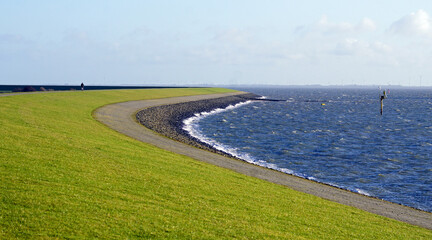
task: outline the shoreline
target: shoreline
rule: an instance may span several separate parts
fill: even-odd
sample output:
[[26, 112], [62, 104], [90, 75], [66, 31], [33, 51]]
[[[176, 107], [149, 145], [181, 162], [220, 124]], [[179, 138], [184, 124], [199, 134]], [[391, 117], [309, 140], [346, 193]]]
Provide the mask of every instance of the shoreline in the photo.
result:
[[197, 114], [204, 112], [210, 112], [216, 108], [224, 109], [231, 105], [234, 105], [239, 103], [258, 99], [259, 95], [248, 93], [245, 94], [197, 101], [158, 106], [144, 109], [138, 112], [136, 115], [138, 122], [147, 128], [152, 130], [162, 135], [177, 141], [215, 153], [241, 160], [243, 160], [223, 151], [219, 150], [195, 137], [192, 136], [183, 128], [185, 120], [195, 116]]
[[[192, 106], [197, 105], [194, 101], [203, 100], [209, 106], [211, 105], [209, 99], [238, 96], [246, 93], [238, 93], [207, 95], [173, 98], [136, 101], [114, 104], [105, 106], [94, 111], [94, 117], [112, 129], [136, 139], [170, 151], [191, 157], [197, 160], [205, 162], [241, 173], [247, 175], [285, 186], [298, 191], [310, 194], [335, 202], [350, 206], [383, 216], [426, 228], [432, 230], [432, 214], [424, 211], [374, 198], [298, 177], [260, 166], [251, 164], [241, 160], [200, 149], [195, 146], [186, 145], [178, 140], [173, 140], [152, 131], [139, 124], [136, 117], [142, 109], [148, 109], [157, 107], [151, 111], [161, 108], [165, 108], [177, 114], [177, 116], [187, 116], [195, 113], [191, 113]], [[163, 129], [170, 128], [179, 124], [173, 118], [169, 119], [163, 112], [153, 111], [155, 112], [145, 114], [147, 118], [153, 115], [159, 116], [159, 119], [164, 119], [164, 123], [159, 123], [154, 118], [153, 122]], [[176, 135], [181, 135], [175, 130], [170, 133]], [[172, 105], [182, 103], [183, 108], [178, 105], [172, 106]], [[216, 103], [223, 101], [219, 98]], [[234, 103], [225, 98], [230, 104]], [[170, 122], [167, 127], [166, 121]]]

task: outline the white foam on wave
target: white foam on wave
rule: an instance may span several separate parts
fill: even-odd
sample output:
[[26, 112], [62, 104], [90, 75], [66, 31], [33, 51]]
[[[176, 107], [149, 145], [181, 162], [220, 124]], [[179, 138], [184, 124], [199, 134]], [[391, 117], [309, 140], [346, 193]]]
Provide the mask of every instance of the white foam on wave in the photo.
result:
[[357, 188], [355, 189], [357, 193], [368, 196], [373, 196], [371, 194], [361, 189]]
[[362, 189], [358, 188], [346, 187], [330, 182], [320, 181], [316, 179], [313, 181], [316, 181], [322, 183], [338, 188], [343, 189], [356, 193], [367, 196], [372, 196], [372, 194]]
[[371, 196], [373, 195], [364, 190], [359, 188], [345, 187], [331, 182], [321, 181], [317, 179], [313, 179], [307, 178], [310, 180], [311, 180], [325, 184], [341, 189], [344, 189], [349, 191], [352, 192], [367, 196]]
[[211, 115], [215, 114], [234, 109], [247, 104], [251, 103], [253, 101], [245, 101], [247, 102], [242, 102], [234, 105], [230, 105], [225, 108], [218, 108], [213, 110], [209, 112], [203, 112], [195, 114], [195, 116], [188, 118], [183, 121], [183, 130], [187, 131], [192, 137], [196, 138], [205, 143], [208, 144], [216, 149], [227, 153], [234, 156], [242, 159], [246, 158], [252, 158], [247, 154], [241, 153], [235, 148], [229, 147], [225, 145], [220, 143], [215, 140], [204, 135], [201, 131], [199, 127], [199, 121]]

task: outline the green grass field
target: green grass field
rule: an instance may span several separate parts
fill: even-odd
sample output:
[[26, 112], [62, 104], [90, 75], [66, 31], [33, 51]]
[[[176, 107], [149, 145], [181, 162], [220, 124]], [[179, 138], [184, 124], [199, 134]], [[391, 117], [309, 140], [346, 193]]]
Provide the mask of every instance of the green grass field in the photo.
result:
[[288, 189], [284, 187], [196, 161], [190, 158], [162, 150], [122, 135], [94, 120], [91, 113], [98, 107], [115, 102], [176, 96], [217, 93], [231, 90], [224, 89], [155, 89], [151, 90], [131, 90], [56, 92], [0, 97], [0, 239], [29, 238], [67, 238], [140, 239], [145, 238], [196, 239], [276, 239], [280, 238], [305, 239], [432, 239], [432, 231], [389, 219]]

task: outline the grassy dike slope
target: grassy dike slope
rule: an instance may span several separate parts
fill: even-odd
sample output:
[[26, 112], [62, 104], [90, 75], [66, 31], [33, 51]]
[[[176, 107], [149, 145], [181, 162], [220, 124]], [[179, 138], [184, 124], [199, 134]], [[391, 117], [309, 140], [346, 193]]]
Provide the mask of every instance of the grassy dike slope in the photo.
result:
[[93, 119], [92, 110], [110, 103], [134, 100], [226, 92], [230, 90], [222, 89], [156, 89], [150, 90], [123, 90], [105, 91], [59, 92], [0, 97], [0, 239], [25, 238], [162, 238], [201, 238], [205, 239], [236, 238], [249, 238], [344, 239], [432, 239], [432, 231], [409, 225], [288, 189], [284, 187], [196, 161], [190, 158], [162, 150], [122, 135], [110, 129]]

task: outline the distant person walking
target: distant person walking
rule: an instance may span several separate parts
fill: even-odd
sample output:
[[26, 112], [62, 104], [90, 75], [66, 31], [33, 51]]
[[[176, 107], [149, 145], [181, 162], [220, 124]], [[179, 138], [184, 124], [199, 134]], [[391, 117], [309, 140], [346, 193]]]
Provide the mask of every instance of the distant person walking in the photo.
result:
[[81, 83], [81, 88], [82, 92], [84, 89], [84, 85], [85, 84]]

